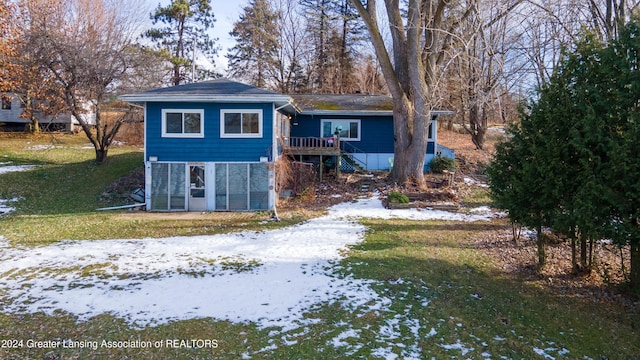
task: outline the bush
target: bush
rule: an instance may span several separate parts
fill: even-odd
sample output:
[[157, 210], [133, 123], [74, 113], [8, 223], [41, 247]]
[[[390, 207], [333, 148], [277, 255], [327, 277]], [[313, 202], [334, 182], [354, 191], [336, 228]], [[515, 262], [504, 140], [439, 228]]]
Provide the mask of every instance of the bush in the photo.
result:
[[455, 171], [456, 167], [455, 160], [451, 158], [445, 157], [438, 155], [431, 160], [429, 164], [429, 168], [431, 172], [440, 174], [444, 172], [444, 170]]
[[397, 203], [404, 204], [409, 203], [409, 199], [406, 195], [393, 191], [388, 196], [388, 201], [393, 203]]

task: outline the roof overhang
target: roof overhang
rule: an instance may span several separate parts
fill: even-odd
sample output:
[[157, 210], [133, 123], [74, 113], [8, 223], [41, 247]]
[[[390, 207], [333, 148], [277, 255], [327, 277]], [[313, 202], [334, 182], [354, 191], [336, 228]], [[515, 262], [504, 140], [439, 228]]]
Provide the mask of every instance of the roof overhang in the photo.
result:
[[251, 96], [243, 95], [223, 95], [171, 94], [147, 94], [142, 93], [136, 94], [122, 95], [118, 97], [120, 100], [133, 103], [158, 102], [214, 102], [219, 103], [223, 102], [230, 103], [274, 103], [278, 107], [285, 106], [291, 103], [291, 97], [284, 95], [255, 95]]
[[[311, 110], [309, 111], [299, 111], [299, 113], [304, 115], [323, 116], [393, 116], [393, 110]], [[439, 110], [431, 110], [431, 114], [436, 117], [443, 116], [451, 115], [454, 113], [451, 111]]]

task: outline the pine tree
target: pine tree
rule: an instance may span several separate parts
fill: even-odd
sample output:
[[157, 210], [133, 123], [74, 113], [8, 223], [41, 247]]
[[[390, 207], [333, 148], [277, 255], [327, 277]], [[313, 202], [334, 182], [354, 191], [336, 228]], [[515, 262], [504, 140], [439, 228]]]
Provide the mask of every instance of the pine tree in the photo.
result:
[[278, 32], [277, 22], [279, 18], [279, 14], [272, 10], [270, 2], [266, 0], [252, 0], [244, 9], [240, 19], [236, 22], [230, 35], [235, 39], [236, 45], [230, 49], [227, 57], [229, 61], [229, 75], [244, 80], [257, 87], [275, 87], [272, 80], [276, 75], [278, 49], [277, 30]]
[[[194, 80], [200, 77], [195, 74], [187, 75], [195, 68], [193, 63], [197, 53], [201, 53], [213, 63], [213, 57], [217, 53], [216, 40], [209, 37], [207, 31], [212, 28], [215, 20], [211, 5], [211, 0], [172, 0], [170, 4], [164, 7], [159, 6], [151, 16], [154, 25], [162, 24], [161, 27], [151, 29], [146, 32], [146, 36], [156, 43], [158, 48], [169, 50], [169, 59], [173, 68], [173, 73], [171, 81], [173, 85], [178, 85], [189, 79]], [[206, 73], [205, 77], [211, 77], [215, 74]]]
[[363, 39], [365, 28], [357, 12], [349, 0], [300, 0], [300, 4], [304, 11], [307, 24], [307, 31], [313, 43], [312, 70], [310, 76], [312, 91], [319, 93], [350, 93], [357, 90], [357, 82], [354, 71], [356, 51]]

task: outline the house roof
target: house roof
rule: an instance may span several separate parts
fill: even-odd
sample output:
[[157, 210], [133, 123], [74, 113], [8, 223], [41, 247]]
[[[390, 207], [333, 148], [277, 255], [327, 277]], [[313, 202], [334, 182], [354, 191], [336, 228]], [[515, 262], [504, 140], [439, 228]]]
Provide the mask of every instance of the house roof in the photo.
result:
[[[279, 93], [223, 78], [213, 80], [153, 89], [137, 93], [118, 96], [121, 100], [134, 103], [151, 102], [233, 102], [237, 103], [258, 102], [273, 102], [279, 110], [292, 114], [297, 113], [313, 115], [376, 115], [391, 116], [393, 112], [393, 102], [391, 96], [381, 95], [345, 94], [284, 95]], [[451, 112], [437, 109], [433, 109], [432, 114], [437, 116], [451, 114]]]
[[[313, 94], [311, 95], [291, 95], [295, 106], [299, 109], [301, 114], [320, 115], [336, 115], [345, 114], [368, 115], [393, 115], [393, 101], [391, 97], [386, 95], [342, 94]], [[448, 115], [452, 112], [433, 108], [432, 113], [437, 116], [442, 115]]]
[[143, 102], [156, 101], [179, 102], [189, 101], [190, 102], [210, 102], [214, 101], [227, 102], [274, 102], [278, 106], [285, 106], [290, 103], [290, 97], [282, 94], [226, 79], [216, 79], [214, 80], [192, 83], [162, 88], [158, 88], [132, 94], [122, 95], [118, 98], [128, 102]]

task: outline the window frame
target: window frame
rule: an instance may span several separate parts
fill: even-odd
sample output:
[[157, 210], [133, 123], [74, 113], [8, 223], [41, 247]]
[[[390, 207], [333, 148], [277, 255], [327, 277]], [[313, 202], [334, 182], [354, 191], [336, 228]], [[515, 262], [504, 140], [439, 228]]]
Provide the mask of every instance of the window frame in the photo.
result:
[[13, 98], [11, 97], [5, 96], [1, 96], [1, 105], [0, 109], [3, 110], [12, 110], [12, 104]]
[[[220, 138], [263, 138], [263, 126], [264, 118], [262, 109], [220, 109]], [[258, 133], [227, 133], [225, 125], [225, 114], [241, 114], [241, 122], [240, 126], [241, 132], [243, 128], [242, 123], [244, 113], [245, 114], [258, 114]]]
[[[162, 119], [162, 137], [171, 138], [204, 138], [204, 109], [162, 109], [161, 115]], [[182, 133], [171, 133], [167, 132], [167, 113], [182, 113]], [[199, 114], [200, 116], [200, 133], [184, 133], [185, 115], [190, 113]]]
[[[320, 137], [325, 137], [323, 133], [324, 128], [324, 124], [327, 122], [336, 122], [338, 121], [351, 123], [353, 122], [357, 123], [358, 132], [358, 136], [356, 138], [350, 137], [346, 138], [342, 137], [339, 139], [342, 141], [361, 141], [362, 135], [362, 124], [361, 119], [321, 119], [320, 130]], [[349, 131], [350, 133], [350, 128]]]

